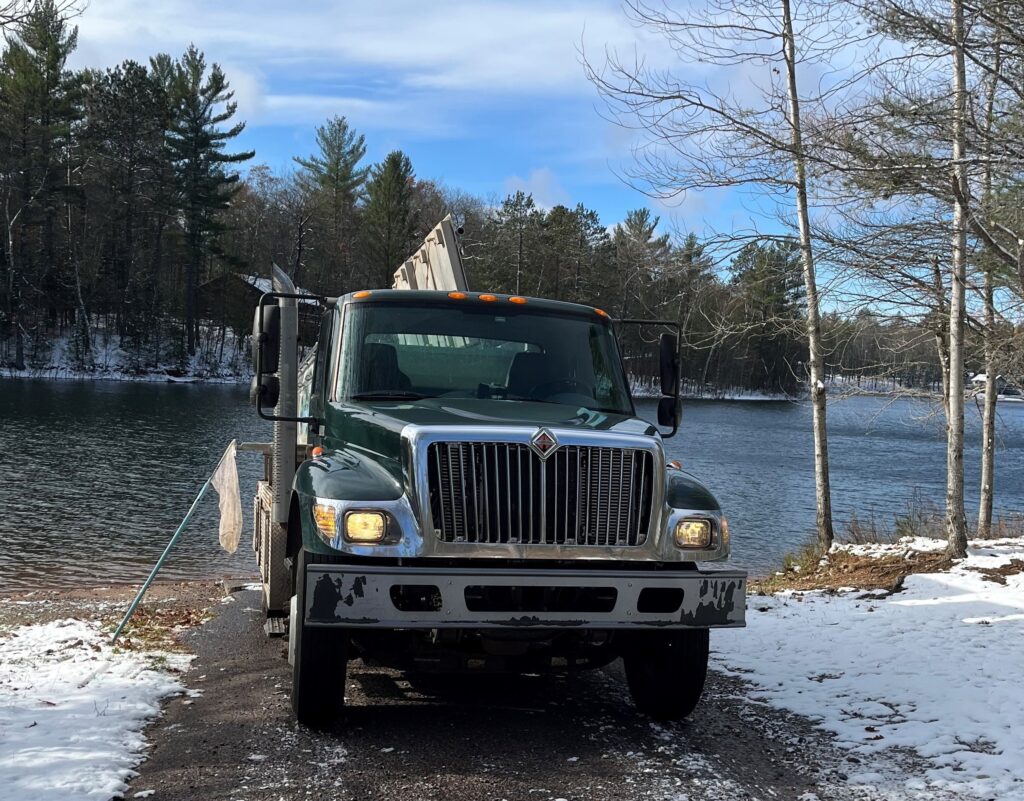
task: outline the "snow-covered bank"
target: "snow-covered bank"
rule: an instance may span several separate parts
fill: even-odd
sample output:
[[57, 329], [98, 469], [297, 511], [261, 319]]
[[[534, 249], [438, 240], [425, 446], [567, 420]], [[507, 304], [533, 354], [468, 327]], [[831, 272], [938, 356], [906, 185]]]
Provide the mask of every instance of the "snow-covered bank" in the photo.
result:
[[[747, 401], [789, 401], [795, 399], [783, 393], [770, 393], [733, 387], [721, 387], [684, 379], [680, 387], [680, 397], [689, 400]], [[629, 375], [630, 392], [634, 399], [657, 399], [661, 397], [660, 379], [654, 377]]]
[[[1024, 647], [1024, 539], [972, 542], [968, 559], [947, 572], [910, 575], [898, 593], [847, 591], [835, 595], [818, 592], [789, 592], [749, 599], [748, 629], [718, 632], [712, 639], [715, 667], [754, 684], [753, 699], [813, 718], [858, 756], [860, 769], [850, 782], [886, 782], [871, 764], [881, 750], [900, 746], [917, 752], [930, 766], [923, 775], [906, 776], [903, 782], [910, 793], [945, 791], [968, 797], [1013, 801], [1024, 797]], [[867, 555], [902, 554], [914, 545], [906, 541], [889, 546], [852, 546]]]
[[[171, 343], [167, 343], [160, 353], [146, 352], [124, 345], [116, 334], [103, 328], [95, 329], [88, 355], [77, 354], [68, 335], [59, 336], [27, 351], [25, 369], [18, 370], [9, 364], [0, 368], [0, 378], [43, 378], [55, 380], [97, 380], [167, 382], [241, 383], [249, 381], [252, 374], [246, 336], [238, 340], [231, 330], [203, 325], [195, 354], [189, 357], [183, 353], [172, 355]], [[11, 347], [8, 342], [4, 350], [10, 358]]]
[[141, 732], [146, 722], [159, 714], [161, 699], [184, 689], [177, 677], [191, 658], [180, 654], [127, 651], [110, 647], [109, 634], [96, 623], [67, 619], [18, 627], [0, 636], [0, 799], [18, 801], [76, 801], [83, 798], [105, 801], [124, 792], [146, 745]]
[[119, 369], [110, 370], [77, 371], [59, 366], [42, 369], [28, 369], [20, 371], [9, 368], [0, 370], [0, 379], [41, 379], [61, 381], [103, 381], [164, 383], [247, 384], [251, 379], [251, 375], [246, 374], [230, 375], [211, 375], [203, 373], [195, 374], [160, 371], [134, 373]]

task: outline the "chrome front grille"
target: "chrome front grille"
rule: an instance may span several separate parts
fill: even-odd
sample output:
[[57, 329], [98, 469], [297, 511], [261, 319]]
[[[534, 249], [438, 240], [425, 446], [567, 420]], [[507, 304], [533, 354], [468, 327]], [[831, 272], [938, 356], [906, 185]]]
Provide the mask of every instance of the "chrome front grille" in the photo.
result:
[[430, 513], [438, 541], [452, 543], [565, 545], [570, 546], [642, 546], [646, 540], [651, 520], [654, 479], [654, 458], [648, 450], [572, 445], [563, 445], [543, 461], [527, 444], [500, 442], [432, 442], [427, 451]]

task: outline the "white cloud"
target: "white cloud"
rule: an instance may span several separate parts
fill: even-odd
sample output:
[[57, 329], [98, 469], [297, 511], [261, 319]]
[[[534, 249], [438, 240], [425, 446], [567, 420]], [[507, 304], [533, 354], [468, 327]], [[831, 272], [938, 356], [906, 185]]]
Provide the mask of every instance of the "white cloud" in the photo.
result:
[[[617, 2], [478, 2], [455, 0], [440, 7], [415, 0], [370, 4], [325, 0], [298, 5], [262, 2], [222, 2], [215, 4], [199, 0], [168, 0], [156, 4], [131, 0], [101, 0], [89, 6], [77, 23], [81, 29], [79, 63], [111, 65], [129, 56], [143, 61], [158, 50], [179, 53], [192, 41], [212, 59], [252, 72], [257, 64], [268, 74], [285, 73], [296, 79], [320, 80], [358, 69], [378, 70], [393, 90], [397, 84], [411, 89], [478, 92], [482, 101], [494, 93], [592, 93], [579, 63], [578, 45], [584, 37], [593, 49], [631, 47], [643, 35], [629, 24]], [[663, 48], [653, 48], [654, 61], [669, 53]], [[652, 58], [651, 42], [645, 42], [645, 55]]]
[[521, 191], [532, 195], [536, 204], [543, 209], [548, 209], [559, 204], [569, 204], [571, 200], [570, 194], [562, 185], [552, 170], [546, 167], [532, 170], [526, 179], [516, 176], [511, 176], [505, 180], [505, 190], [509, 193]]

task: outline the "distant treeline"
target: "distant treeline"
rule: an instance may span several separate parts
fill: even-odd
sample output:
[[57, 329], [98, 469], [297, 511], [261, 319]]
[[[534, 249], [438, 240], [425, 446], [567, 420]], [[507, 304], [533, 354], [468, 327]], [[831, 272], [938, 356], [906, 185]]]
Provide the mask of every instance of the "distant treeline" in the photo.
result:
[[[281, 175], [252, 162], [255, 153], [233, 151], [232, 141], [242, 130], [226, 75], [191, 46], [178, 58], [158, 53], [147, 65], [128, 61], [113, 69], [72, 71], [66, 67], [78, 35], [52, 0], [43, 0], [11, 31], [0, 64], [0, 363], [14, 370], [39, 369], [55, 362], [54, 343], [62, 343], [60, 359], [77, 371], [95, 370], [98, 351], [120, 350], [127, 370], [194, 369], [205, 335], [240, 345], [241, 338], [224, 336], [239, 320], [201, 301], [204, 284], [226, 274], [267, 276], [275, 260], [305, 289], [331, 294], [390, 285], [392, 273], [436, 222], [450, 212], [464, 228], [462, 241], [471, 287], [590, 303], [616, 316], [674, 319], [683, 326], [683, 372], [689, 386], [793, 393], [806, 381], [802, 285], [796, 243], [784, 238], [749, 241], [726, 256], [694, 236], [659, 233], [659, 219], [647, 209], [636, 209], [611, 228], [586, 206], [539, 208], [530, 195], [519, 191], [501, 200], [485, 200], [416, 175], [408, 156], [396, 150], [375, 165], [365, 162], [366, 141], [339, 115], [316, 130], [316, 153], [295, 159], [295, 169]], [[929, 320], [876, 317], [866, 312], [853, 317], [827, 314], [824, 324], [833, 375], [890, 376], [898, 386], [932, 388], [941, 382]], [[649, 364], [654, 333], [637, 329], [623, 333], [624, 347], [633, 364]]]

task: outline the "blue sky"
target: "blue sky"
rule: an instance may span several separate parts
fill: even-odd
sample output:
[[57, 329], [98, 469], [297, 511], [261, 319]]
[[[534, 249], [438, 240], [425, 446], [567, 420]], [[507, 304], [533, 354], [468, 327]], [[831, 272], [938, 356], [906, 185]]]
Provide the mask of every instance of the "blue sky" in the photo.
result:
[[191, 41], [224, 68], [236, 91], [240, 117], [249, 123], [237, 145], [257, 150], [256, 161], [278, 170], [291, 169], [291, 157], [314, 151], [314, 127], [333, 114], [345, 115], [366, 137], [370, 162], [397, 148], [409, 153], [417, 174], [493, 199], [519, 188], [532, 192], [541, 206], [580, 202], [597, 210], [606, 226], [621, 220], [628, 209], [648, 204], [664, 217], [663, 227], [697, 231], [745, 224], [747, 215], [733, 196], [707, 194], [686, 197], [673, 207], [649, 200], [615, 175], [629, 167], [632, 135], [600, 118], [598, 96], [583, 74], [579, 51], [582, 45], [594, 60], [602, 60], [605, 46], [630, 54], [634, 48], [654, 65], [669, 66], [672, 56], [662, 43], [630, 25], [616, 0], [545, 2], [505, 2], [453, 0], [440, 5], [403, 0], [359, 3], [323, 0], [300, 4], [197, 0], [93, 0], [78, 22], [81, 34], [74, 66], [111, 66], [129, 57], [143, 62], [160, 50], [179, 55]]

